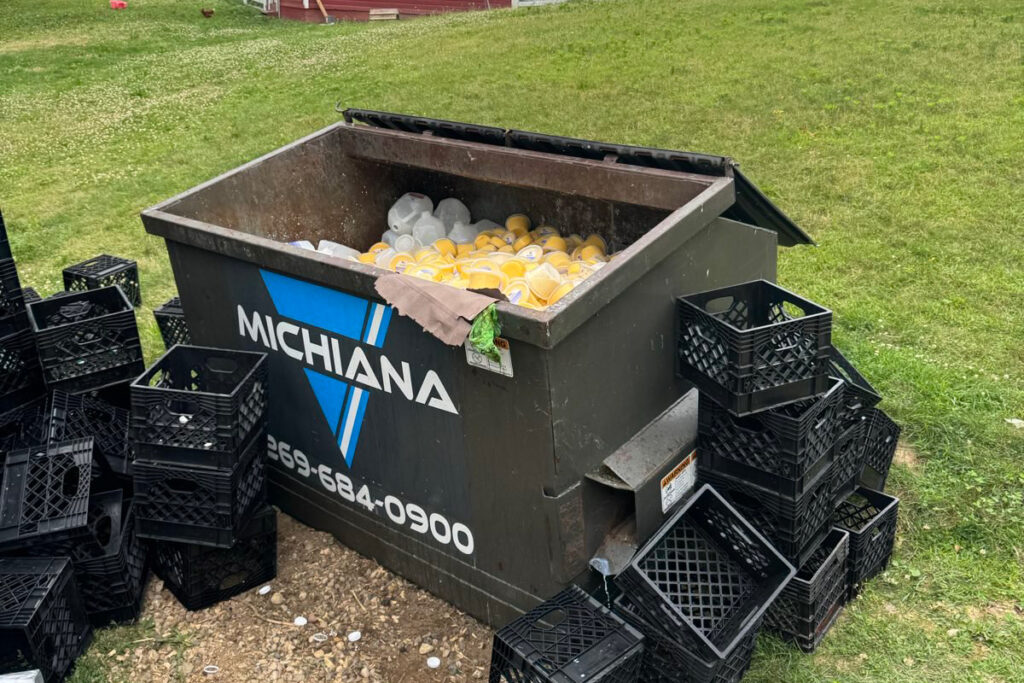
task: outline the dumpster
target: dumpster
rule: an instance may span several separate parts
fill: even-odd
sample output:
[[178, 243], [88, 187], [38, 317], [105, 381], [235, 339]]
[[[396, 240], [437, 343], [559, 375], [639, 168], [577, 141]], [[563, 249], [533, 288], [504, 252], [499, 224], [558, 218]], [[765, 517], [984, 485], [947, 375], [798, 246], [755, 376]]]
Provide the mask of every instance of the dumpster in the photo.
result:
[[[689, 385], [675, 373], [675, 296], [759, 278], [775, 280], [777, 246], [811, 242], [727, 158], [609, 144], [363, 110], [345, 110], [346, 119], [142, 212], [145, 229], [165, 239], [193, 343], [268, 353], [270, 382], [268, 447], [272, 500], [284, 510], [492, 625], [501, 625], [572, 583], [587, 580], [590, 558], [625, 528], [630, 543], [640, 544], [692, 486], [692, 439], [671, 439], [696, 433], [693, 395], [682, 405]], [[508, 351], [507, 364], [476, 364], [467, 348], [447, 346], [380, 300], [373, 283], [388, 271], [291, 246], [289, 241], [326, 239], [364, 250], [380, 238], [390, 204], [408, 190], [464, 200], [475, 217], [500, 221], [512, 213], [527, 212], [535, 221], [600, 234], [620, 255], [546, 311], [499, 302], [497, 308]], [[689, 419], [689, 430], [665, 427]]]

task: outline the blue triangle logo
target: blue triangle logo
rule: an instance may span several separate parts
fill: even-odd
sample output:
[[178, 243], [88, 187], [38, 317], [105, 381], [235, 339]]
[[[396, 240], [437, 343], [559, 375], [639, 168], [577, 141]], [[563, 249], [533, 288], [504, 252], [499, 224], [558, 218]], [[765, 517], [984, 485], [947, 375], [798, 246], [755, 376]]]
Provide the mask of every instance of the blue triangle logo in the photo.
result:
[[348, 388], [347, 384], [336, 379], [308, 369], [304, 368], [306, 376], [320, 406], [321, 410], [331, 429], [332, 434], [336, 434]]

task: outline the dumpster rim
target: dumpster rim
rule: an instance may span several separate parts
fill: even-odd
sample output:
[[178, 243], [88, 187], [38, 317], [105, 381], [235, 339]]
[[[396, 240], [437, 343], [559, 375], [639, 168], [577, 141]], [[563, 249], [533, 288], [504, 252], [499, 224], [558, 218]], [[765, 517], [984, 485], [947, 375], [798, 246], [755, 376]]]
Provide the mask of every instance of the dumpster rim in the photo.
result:
[[[728, 210], [736, 202], [735, 180], [731, 177], [702, 176], [711, 180], [706, 188], [674, 210], [619, 253], [623, 255], [595, 273], [588, 281], [545, 310], [536, 311], [502, 301], [497, 302], [504, 334], [509, 338], [550, 350], [615, 299], [622, 292]], [[273, 239], [170, 212], [172, 206], [212, 186], [293, 149], [330, 134], [341, 127], [356, 128], [352, 123], [336, 122], [229, 170], [141, 211], [145, 232], [195, 248], [201, 249], [325, 286], [346, 289], [359, 295], [381, 300], [373, 285], [385, 271], [372, 265], [338, 259], [318, 252], [301, 249]], [[471, 149], [488, 145], [448, 139], [450, 144]], [[336, 273], [348, 275], [351, 282], [339, 283]], [[396, 136], [419, 137], [414, 134], [395, 131]], [[534, 155], [556, 157], [560, 155], [530, 151]], [[637, 258], [642, 251], [647, 258]], [[196, 240], [197, 232], [204, 236]]]

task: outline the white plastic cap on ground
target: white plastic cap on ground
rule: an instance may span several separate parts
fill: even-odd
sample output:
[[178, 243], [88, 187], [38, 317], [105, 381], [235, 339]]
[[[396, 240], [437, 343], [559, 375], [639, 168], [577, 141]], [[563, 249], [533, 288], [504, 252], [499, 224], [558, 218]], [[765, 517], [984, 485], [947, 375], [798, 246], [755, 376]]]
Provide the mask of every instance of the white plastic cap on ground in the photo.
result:
[[452, 229], [456, 222], [471, 223], [471, 215], [469, 210], [464, 203], [455, 198], [447, 198], [440, 201], [434, 210], [433, 215], [442, 221], [445, 227], [446, 232]]
[[437, 240], [445, 237], [447, 232], [445, 225], [439, 218], [433, 216], [428, 213], [423, 213], [413, 226], [413, 235], [422, 245], [431, 244]]
[[402, 234], [409, 234], [417, 218], [424, 212], [431, 213], [434, 207], [432, 200], [425, 195], [419, 193], [411, 192], [403, 195], [393, 204], [388, 213], [388, 225], [390, 229]]

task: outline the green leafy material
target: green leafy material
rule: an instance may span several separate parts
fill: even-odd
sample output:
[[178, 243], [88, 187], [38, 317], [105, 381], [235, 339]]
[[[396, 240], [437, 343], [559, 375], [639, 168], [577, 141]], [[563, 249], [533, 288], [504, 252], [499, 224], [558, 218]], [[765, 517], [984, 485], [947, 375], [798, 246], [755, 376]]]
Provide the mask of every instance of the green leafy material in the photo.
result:
[[496, 362], [500, 360], [499, 352], [493, 340], [502, 333], [495, 304], [490, 304], [474, 319], [469, 338], [474, 349]]

